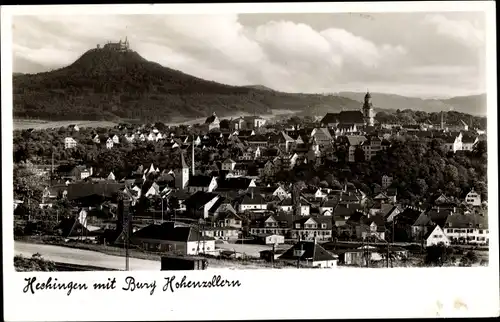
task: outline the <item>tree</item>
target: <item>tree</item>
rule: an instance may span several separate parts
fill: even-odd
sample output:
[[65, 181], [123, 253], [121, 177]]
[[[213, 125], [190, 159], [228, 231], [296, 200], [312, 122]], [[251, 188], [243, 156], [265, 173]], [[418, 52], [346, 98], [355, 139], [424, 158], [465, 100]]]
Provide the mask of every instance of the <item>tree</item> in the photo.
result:
[[475, 263], [479, 261], [479, 259], [477, 255], [474, 251], [468, 251], [465, 255], [465, 256], [471, 263]]
[[230, 127], [230, 121], [228, 119], [224, 119], [220, 121], [220, 125], [219, 125], [221, 129], [229, 129]]
[[354, 152], [354, 159], [356, 163], [365, 162], [365, 154], [362, 148], [358, 146], [357, 146]]
[[442, 266], [448, 263], [451, 259], [452, 252], [451, 248], [448, 247], [441, 243], [440, 244], [427, 247], [425, 256], [424, 260], [424, 264], [430, 266]]
[[43, 183], [47, 178], [42, 176], [38, 176], [34, 171], [33, 167], [30, 162], [25, 163], [23, 163], [14, 165], [13, 173], [14, 183], [14, 198], [23, 200], [28, 204], [24, 205], [29, 208], [28, 210], [30, 211], [35, 209], [39, 209], [39, 204], [42, 200], [42, 196], [44, 188]]
[[327, 188], [329, 185], [327, 181], [323, 180], [321, 182], [320, 180], [319, 186], [323, 188]]

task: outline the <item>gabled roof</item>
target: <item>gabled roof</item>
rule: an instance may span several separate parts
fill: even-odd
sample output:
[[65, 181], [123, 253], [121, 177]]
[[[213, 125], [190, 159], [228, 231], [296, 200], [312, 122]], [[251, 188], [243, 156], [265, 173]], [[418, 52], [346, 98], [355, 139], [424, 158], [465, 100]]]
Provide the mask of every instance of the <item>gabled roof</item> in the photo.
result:
[[231, 163], [232, 164], [233, 163], [237, 163], [235, 161], [230, 158], [228, 158], [223, 161], [224, 164]]
[[217, 118], [217, 116], [215, 114], [214, 112], [214, 114], [210, 116], [206, 119], [205, 124], [210, 124], [214, 122]]
[[199, 209], [215, 198], [218, 198], [219, 196], [218, 194], [209, 192], [197, 191], [197, 192], [190, 196], [185, 202], [186, 207], [191, 208]]
[[396, 222], [404, 222], [409, 224], [412, 225], [418, 218], [421, 215], [422, 211], [418, 209], [409, 208], [405, 208], [402, 212], [398, 214], [398, 221]]
[[253, 198], [247, 194], [247, 195], [244, 196], [241, 202], [242, 205], [257, 205], [268, 204], [260, 194], [255, 194], [254, 193]]
[[329, 124], [338, 123], [339, 121], [339, 113], [327, 113], [322, 119], [320, 122], [320, 123], [325, 124]]
[[212, 181], [214, 177], [210, 176], [200, 175], [194, 175], [196, 176], [191, 176], [188, 181], [188, 186], [193, 187], [208, 187]]
[[295, 255], [295, 250], [300, 250], [304, 251], [303, 255], [300, 258], [300, 260], [325, 261], [329, 261], [336, 260], [337, 256], [330, 253], [323, 248], [323, 247], [312, 241], [300, 241], [293, 246], [280, 256], [279, 259], [290, 260], [297, 260], [297, 257]]
[[355, 123], [359, 124], [360, 123], [364, 123], [364, 117], [361, 111], [341, 111], [339, 114], [339, 122], [342, 123]]
[[351, 204], [347, 205], [339, 204], [336, 208], [334, 212], [334, 216], [352, 216], [354, 213], [362, 208], [361, 205], [357, 204]]
[[445, 224], [447, 220], [448, 216], [452, 215], [453, 211], [448, 209], [442, 210], [433, 210], [435, 209], [428, 211], [426, 214], [433, 223], [438, 225], [442, 227], [444, 227]]
[[161, 225], [157, 225], [153, 224], [145, 227], [139, 230], [132, 235], [130, 239], [137, 239], [141, 238], [161, 240], [172, 241], [186, 242], [190, 241], [207, 240], [214, 240], [211, 237], [201, 236], [197, 228], [188, 226], [177, 226], [171, 222], [166, 222]]
[[218, 182], [218, 189], [223, 189], [240, 190], [244, 190], [248, 189], [253, 179], [247, 178], [237, 177], [239, 178], [227, 178]]
[[68, 199], [72, 200], [93, 195], [98, 195], [109, 198], [112, 197], [122, 189], [124, 188], [124, 183], [105, 182], [103, 183], [77, 183], [71, 184], [67, 186], [68, 195]]
[[360, 145], [362, 143], [367, 140], [365, 136], [347, 136], [347, 138], [349, 145], [353, 146]]
[[325, 141], [328, 140], [332, 140], [332, 137], [328, 129], [326, 128], [316, 128], [314, 133], [315, 134], [311, 136], [313, 137], [317, 140]]
[[253, 135], [255, 136], [251, 136], [246, 140], [249, 142], [266, 142], [270, 139], [269, 138], [263, 135]]
[[480, 214], [473, 213], [469, 214], [455, 214], [448, 216], [447, 221], [446, 219], [445, 227], [456, 228], [471, 228], [488, 229], [488, 218], [487, 213]]

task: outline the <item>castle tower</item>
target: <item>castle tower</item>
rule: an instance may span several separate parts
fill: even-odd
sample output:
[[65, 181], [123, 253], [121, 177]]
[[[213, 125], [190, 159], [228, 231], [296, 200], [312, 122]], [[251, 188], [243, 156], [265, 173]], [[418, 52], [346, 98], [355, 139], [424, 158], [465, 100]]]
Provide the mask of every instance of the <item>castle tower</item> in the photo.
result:
[[365, 125], [369, 126], [373, 126], [374, 124], [374, 112], [373, 107], [371, 101], [371, 96], [368, 90], [364, 98], [364, 103], [362, 109], [364, 121]]
[[185, 161], [184, 155], [181, 151], [181, 168], [180, 168], [177, 176], [176, 177], [176, 187], [180, 189], [185, 189], [188, 183], [189, 177], [189, 168], [186, 162]]

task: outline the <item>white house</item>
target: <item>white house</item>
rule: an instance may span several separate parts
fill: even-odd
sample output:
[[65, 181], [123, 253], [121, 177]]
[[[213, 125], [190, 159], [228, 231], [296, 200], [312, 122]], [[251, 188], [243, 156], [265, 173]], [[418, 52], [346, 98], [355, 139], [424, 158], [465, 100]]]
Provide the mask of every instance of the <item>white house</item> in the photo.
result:
[[330, 253], [321, 246], [314, 241], [300, 241], [280, 256], [278, 260], [282, 260], [295, 263], [299, 260], [299, 264], [307, 267], [326, 268], [337, 268], [338, 256]]
[[114, 134], [116, 135], [113, 135], [112, 140], [114, 144], [119, 144], [120, 142], [119, 143], [119, 139], [118, 135]]
[[355, 153], [356, 149], [362, 145], [367, 139], [365, 136], [360, 136], [349, 135], [347, 138], [349, 143], [348, 152], [348, 161], [351, 162], [355, 162]]
[[205, 125], [209, 132], [215, 129], [219, 129], [220, 127], [220, 121], [218, 117], [215, 112], [211, 115], [213, 116], [208, 117], [205, 122]]
[[112, 173], [111, 171], [107, 178], [107, 180], [115, 180], [116, 179], [114, 173], [113, 175], [113, 171]]
[[455, 153], [457, 151], [462, 150], [462, 133], [460, 133], [456, 136], [448, 136], [444, 138], [444, 142], [443, 147], [446, 152], [453, 152]]
[[466, 244], [470, 245], [481, 244], [489, 244], [489, 237], [488, 220], [486, 211], [479, 213], [460, 214], [454, 213], [447, 218], [445, 225], [444, 232], [450, 240], [451, 244]]
[[391, 176], [384, 175], [383, 177], [382, 175], [382, 189], [386, 189], [390, 186], [391, 186], [393, 179]]
[[198, 191], [211, 192], [217, 187], [217, 182], [216, 177], [200, 175], [194, 175], [196, 176], [191, 176], [188, 181], [187, 188], [189, 193], [194, 193]]
[[144, 195], [147, 197], [155, 196], [160, 194], [160, 190], [158, 185], [157, 183], [153, 183], [149, 189], [148, 189]]
[[240, 212], [243, 212], [247, 210], [267, 210], [267, 204], [263, 198], [260, 194], [253, 194], [253, 192], [251, 196], [246, 195], [241, 202], [239, 207]]
[[135, 232], [131, 237], [131, 242], [136, 245], [140, 245], [143, 249], [151, 251], [164, 251], [189, 255], [198, 255], [204, 253], [214, 253], [215, 249], [215, 239], [210, 237], [203, 236], [197, 228], [181, 225], [177, 225], [171, 222], [168, 222], [161, 225], [157, 225], [153, 224], [145, 227]]
[[68, 126], [69, 129], [74, 131], [79, 132], [79, 128], [77, 124], [72, 124]]
[[480, 194], [479, 194], [472, 189], [466, 196], [465, 201], [468, 205], [475, 206], [481, 206], [481, 198]]
[[127, 141], [131, 143], [134, 142], [135, 138], [135, 134], [131, 133], [131, 134], [126, 133], [124, 136]]
[[189, 197], [185, 202], [187, 212], [192, 216], [196, 218], [208, 218], [210, 214], [210, 210], [221, 197], [217, 194], [209, 192], [198, 191]]
[[65, 149], [68, 149], [76, 147], [77, 143], [72, 137], [66, 137], [64, 140]]
[[435, 245], [442, 243], [446, 246], [450, 246], [450, 241], [439, 225], [436, 225], [434, 229], [430, 230], [426, 237], [424, 239], [427, 247]]
[[236, 162], [229, 158], [222, 163], [221, 167], [223, 171], [233, 171], [235, 167], [236, 163]]
[[108, 138], [106, 142], [106, 148], [109, 149], [113, 148], [114, 144], [114, 142], [112, 138]]
[[152, 132], [147, 136], [147, 140], [150, 141], [154, 141], [158, 140], [156, 138], [156, 134]]

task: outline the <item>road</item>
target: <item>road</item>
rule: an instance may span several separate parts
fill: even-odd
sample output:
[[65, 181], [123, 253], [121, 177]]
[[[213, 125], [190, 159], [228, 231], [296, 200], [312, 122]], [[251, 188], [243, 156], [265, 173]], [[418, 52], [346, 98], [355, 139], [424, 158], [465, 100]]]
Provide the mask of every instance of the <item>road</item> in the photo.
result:
[[[115, 256], [92, 251], [52, 245], [34, 244], [18, 242], [14, 242], [14, 254], [29, 257], [36, 253], [40, 253], [44, 259], [45, 259], [57, 262], [81, 265], [88, 265], [119, 270], [125, 270], [125, 257]], [[160, 271], [160, 261], [156, 261], [132, 258], [129, 258], [129, 269], [133, 271], [142, 271], [147, 270]]]
[[[272, 250], [272, 245], [247, 244], [217, 244], [216, 247], [217, 248], [223, 249], [227, 251], [233, 251], [239, 253], [243, 253], [250, 257], [259, 258], [260, 256], [260, 252], [264, 250]], [[276, 249], [287, 249], [291, 247], [291, 245], [279, 245]]]

